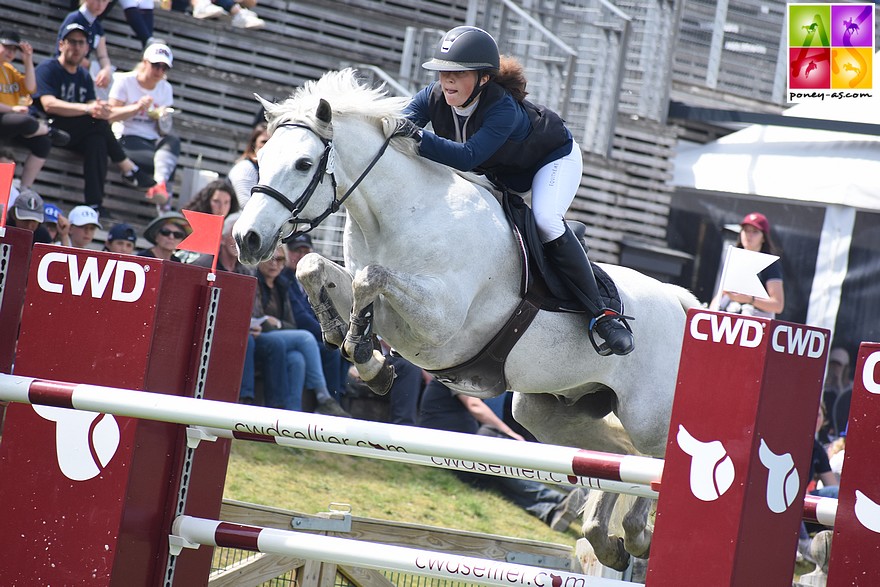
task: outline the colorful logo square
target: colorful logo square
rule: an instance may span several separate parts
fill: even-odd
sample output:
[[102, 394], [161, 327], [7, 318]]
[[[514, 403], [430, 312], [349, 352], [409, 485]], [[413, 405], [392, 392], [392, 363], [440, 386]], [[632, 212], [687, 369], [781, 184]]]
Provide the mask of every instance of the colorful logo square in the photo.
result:
[[788, 4], [788, 102], [796, 102], [808, 99], [843, 98], [873, 98], [874, 24], [875, 13], [874, 4]]

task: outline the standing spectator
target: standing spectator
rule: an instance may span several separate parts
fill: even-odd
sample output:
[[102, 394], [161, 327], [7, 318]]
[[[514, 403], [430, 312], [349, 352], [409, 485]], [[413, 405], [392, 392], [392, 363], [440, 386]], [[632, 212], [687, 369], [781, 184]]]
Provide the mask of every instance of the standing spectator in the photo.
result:
[[155, 184], [146, 191], [146, 199], [160, 207], [169, 201], [171, 194], [169, 188], [180, 154], [180, 138], [170, 132], [173, 108], [173, 89], [167, 78], [167, 72], [172, 68], [173, 56], [171, 49], [166, 44], [154, 43], [147, 47], [140, 62], [133, 71], [115, 74], [109, 97], [109, 104], [115, 111], [114, 117], [121, 127], [119, 143], [145, 174], [152, 174]]
[[227, 180], [216, 180], [209, 183], [192, 197], [192, 199], [186, 204], [185, 209], [227, 217], [232, 214], [236, 213], [240, 210], [237, 199], [234, 196], [234, 190]]
[[287, 372], [273, 370], [265, 374], [267, 406], [301, 411], [303, 389], [313, 390], [317, 401], [316, 412], [336, 416], [350, 417], [330, 394], [323, 372], [318, 344], [310, 332], [298, 328], [293, 315], [288, 292], [290, 285], [280, 274], [285, 265], [286, 259], [284, 247], [278, 247], [272, 258], [258, 265], [258, 287], [254, 306], [253, 317], [261, 321], [261, 334], [256, 340], [255, 359], [260, 362], [264, 348], [268, 345], [282, 344], [287, 358]]
[[68, 14], [60, 26], [56, 44], [56, 57], [60, 55], [62, 42], [69, 31], [70, 25], [75, 24], [79, 25], [86, 34], [87, 40], [84, 53], [80, 55], [75, 65], [83, 65], [87, 71], [91, 71], [90, 64], [88, 60], [93, 49], [100, 68], [94, 73], [94, 85], [101, 90], [105, 90], [109, 87], [112, 80], [113, 67], [109, 57], [102, 23], [100, 17], [106, 12], [110, 0], [82, 0], [79, 9]]
[[113, 134], [109, 123], [113, 120], [113, 111], [107, 102], [96, 100], [94, 85], [86, 72], [79, 64], [86, 48], [87, 34], [81, 24], [73, 23], [66, 27], [59, 45], [60, 55], [55, 59], [46, 59], [36, 68], [37, 88], [35, 109], [51, 117], [53, 125], [67, 132], [71, 138], [66, 148], [83, 154], [84, 197], [85, 203], [102, 212], [108, 158], [118, 166], [126, 183], [136, 187], [150, 187], [154, 183], [127, 155]]
[[179, 262], [179, 257], [175, 255], [178, 246], [182, 240], [192, 232], [190, 224], [182, 214], [175, 212], [168, 212], [154, 219], [144, 230], [144, 238], [154, 246], [138, 252], [139, 256], [154, 258]]
[[228, 173], [228, 179], [234, 188], [239, 207], [243, 209], [251, 194], [251, 190], [259, 181], [257, 154], [269, 138], [266, 122], [261, 122], [253, 127], [244, 152]]
[[210, 19], [223, 17], [228, 15], [232, 15], [232, 26], [237, 28], [252, 29], [262, 29], [265, 25], [265, 21], [261, 19], [250, 9], [256, 6], [258, 0], [192, 0], [193, 16], [198, 19]]
[[72, 209], [68, 218], [70, 224], [69, 229], [69, 238], [67, 243], [62, 241], [62, 245], [80, 248], [90, 248], [89, 246], [93, 241], [96, 229], [102, 228], [99, 219], [99, 215], [97, 211], [88, 206], [81, 205]]
[[[29, 153], [21, 173], [19, 190], [25, 193], [32, 193], [35, 180], [45, 162], [52, 145], [60, 146], [67, 143], [70, 137], [65, 133], [52, 128], [44, 121], [30, 115], [28, 105], [37, 88], [32, 46], [27, 41], [23, 41], [17, 32], [10, 30], [0, 30], [0, 75], [4, 78], [0, 82], [0, 139], [10, 139], [28, 149]], [[24, 73], [19, 72], [11, 63], [20, 52], [24, 68]]]
[[105, 250], [112, 252], [127, 254], [133, 254], [136, 245], [137, 235], [133, 227], [125, 223], [120, 223], [113, 226], [108, 233], [105, 246]]
[[[419, 426], [427, 428], [470, 434], [478, 434], [490, 436], [500, 436], [524, 442], [524, 438], [514, 431], [502, 420], [480, 399], [455, 392], [434, 378], [425, 388], [420, 404]], [[502, 477], [478, 473], [453, 470], [454, 474], [469, 484], [485, 489], [497, 491], [532, 515], [536, 516], [557, 532], [565, 532], [576, 517], [585, 500], [584, 489], [575, 489], [566, 494], [550, 488], [539, 482], [522, 479]]]
[[[768, 293], [768, 299], [726, 291], [718, 293], [709, 305], [710, 309], [733, 313], [773, 318], [784, 310], [784, 294], [781, 258], [777, 260], [759, 273], [759, 279]], [[736, 247], [752, 251], [775, 255], [782, 255], [770, 236], [770, 225], [765, 215], [753, 211], [743, 218]]]

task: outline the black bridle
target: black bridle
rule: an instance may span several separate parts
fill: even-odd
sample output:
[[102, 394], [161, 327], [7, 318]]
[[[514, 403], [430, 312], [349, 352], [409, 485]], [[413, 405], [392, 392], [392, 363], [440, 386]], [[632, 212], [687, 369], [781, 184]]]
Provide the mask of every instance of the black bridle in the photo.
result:
[[[296, 200], [292, 201], [279, 191], [267, 185], [257, 184], [251, 190], [251, 194], [262, 193], [274, 199], [284, 206], [291, 214], [287, 221], [293, 222], [295, 226], [306, 224], [310, 225], [307, 230], [295, 230], [282, 238], [282, 242], [287, 242], [296, 237], [311, 231], [330, 215], [336, 212], [372, 169], [387, 149], [393, 134], [385, 139], [379, 150], [370, 163], [347, 191], [341, 197], [337, 198], [337, 185], [335, 175], [335, 157], [332, 140], [324, 138], [309, 126], [301, 123], [280, 124], [277, 128], [288, 127], [297, 127], [306, 129], [318, 136], [324, 145], [324, 149], [319, 160], [316, 171], [311, 180], [302, 193]], [[333, 199], [330, 205], [319, 215], [315, 219], [297, 218], [310, 200], [318, 186], [327, 174], [330, 175], [333, 191]]]

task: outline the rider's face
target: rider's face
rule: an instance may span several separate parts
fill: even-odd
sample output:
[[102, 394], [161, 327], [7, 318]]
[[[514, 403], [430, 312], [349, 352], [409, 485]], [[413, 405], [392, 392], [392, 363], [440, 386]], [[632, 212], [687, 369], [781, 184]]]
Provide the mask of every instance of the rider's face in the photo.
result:
[[445, 99], [448, 105], [461, 108], [471, 95], [477, 83], [477, 72], [473, 71], [451, 71], [453, 72], [442, 71], [439, 75], [441, 85], [443, 89]]

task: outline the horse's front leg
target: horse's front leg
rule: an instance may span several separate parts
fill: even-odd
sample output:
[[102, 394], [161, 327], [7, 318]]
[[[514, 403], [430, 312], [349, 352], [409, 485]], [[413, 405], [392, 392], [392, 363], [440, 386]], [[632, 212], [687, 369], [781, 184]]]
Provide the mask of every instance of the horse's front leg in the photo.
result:
[[343, 353], [352, 358], [361, 375], [371, 388], [378, 393], [388, 392], [376, 388], [370, 381], [375, 379], [377, 385], [391, 387], [387, 369], [384, 365], [384, 355], [376, 349], [372, 329], [375, 316], [374, 305], [381, 295], [385, 313], [383, 317], [394, 321], [396, 328], [421, 345], [431, 347], [439, 347], [447, 343], [460, 328], [466, 315], [466, 306], [454, 303], [449, 297], [449, 291], [435, 278], [410, 275], [378, 265], [369, 265], [357, 272], [352, 282], [352, 300], [350, 326], [342, 347]]
[[310, 253], [302, 258], [297, 265], [297, 279], [304, 288], [321, 327], [323, 338], [326, 344], [335, 347], [341, 347], [349, 327], [339, 313], [345, 312], [351, 307], [352, 299], [351, 275], [337, 264], [315, 253]]

